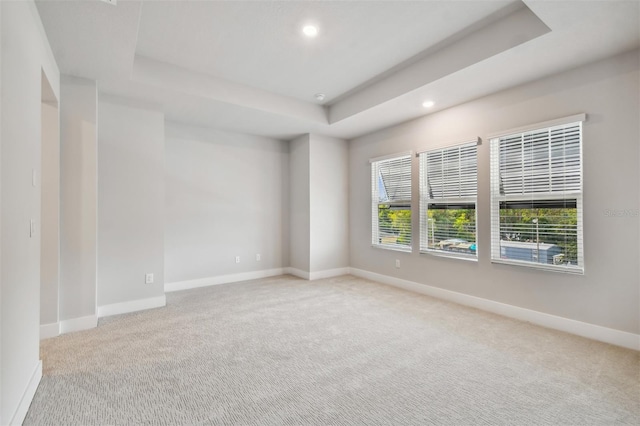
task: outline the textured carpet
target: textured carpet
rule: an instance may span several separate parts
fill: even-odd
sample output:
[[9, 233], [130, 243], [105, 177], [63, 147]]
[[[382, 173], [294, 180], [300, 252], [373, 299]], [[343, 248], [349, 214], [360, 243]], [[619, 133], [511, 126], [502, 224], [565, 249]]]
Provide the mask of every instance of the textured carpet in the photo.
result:
[[344, 425], [506, 424], [511, 425], [550, 424], [640, 424], [640, 353], [527, 324], [349, 276], [310, 282], [286, 276], [167, 294], [167, 307], [100, 320], [98, 329], [61, 336], [41, 342], [44, 375], [24, 424], [68, 425], [131, 424]]

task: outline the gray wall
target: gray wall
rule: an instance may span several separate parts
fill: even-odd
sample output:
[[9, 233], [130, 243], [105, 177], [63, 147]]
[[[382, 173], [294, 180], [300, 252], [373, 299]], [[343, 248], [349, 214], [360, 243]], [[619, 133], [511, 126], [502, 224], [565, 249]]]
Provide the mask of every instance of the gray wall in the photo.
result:
[[[2, 117], [2, 91], [3, 81], [2, 74], [3, 58], [4, 56], [0, 48], [0, 333], [4, 331], [3, 325], [2, 302], [2, 289], [3, 285], [2, 274], [2, 231], [2, 213], [3, 209], [2, 192], [2, 128], [3, 124]], [[3, 395], [2, 387], [4, 383], [2, 380], [2, 374], [3, 364], [2, 360], [3, 346], [3, 340], [0, 335], [0, 423], [3, 422]], [[0, 4], [0, 46], [2, 46], [3, 31], [2, 28], [2, 7]]]
[[67, 320], [96, 315], [97, 256], [96, 252], [97, 236], [97, 144], [96, 121], [97, 89], [95, 81], [63, 75], [61, 79], [61, 94], [60, 111], [61, 129], [60, 178], [61, 182], [60, 223], [60, 287], [59, 304], [60, 320]]
[[42, 134], [41, 189], [41, 249], [40, 298], [40, 324], [58, 323], [58, 309], [60, 253], [60, 149], [59, 115], [57, 104], [55, 106], [42, 103]]
[[290, 226], [290, 258], [289, 265], [293, 268], [306, 272], [310, 271], [310, 191], [310, 135], [307, 134], [289, 142], [289, 167], [290, 173], [289, 204]]
[[[162, 113], [140, 109], [101, 100], [98, 105], [98, 280], [97, 307], [157, 297], [164, 295], [164, 118]], [[154, 273], [154, 284], [145, 284], [145, 273]]]
[[[288, 261], [288, 148], [286, 142], [260, 137], [168, 124], [166, 130], [166, 157], [164, 178], [166, 187], [165, 269], [167, 283], [284, 267]], [[240, 263], [235, 264], [235, 256], [240, 256]], [[261, 261], [256, 261], [256, 254], [261, 254]]]
[[[29, 401], [30, 395], [24, 395], [32, 377], [37, 374], [39, 364], [40, 266], [40, 213], [41, 193], [40, 185], [32, 186], [32, 172], [34, 168], [40, 176], [41, 146], [41, 78], [43, 69], [48, 78], [55, 95], [59, 98], [59, 73], [46, 39], [34, 4], [25, 2], [0, 2], [2, 48], [0, 52], [2, 65], [1, 132], [1, 172], [2, 196], [0, 234], [1, 271], [0, 280], [1, 293], [0, 368], [0, 424], [9, 424], [12, 420], [21, 421], [25, 412], [17, 412], [22, 397]], [[36, 222], [36, 234], [31, 239], [29, 230], [31, 218]]]
[[348, 146], [346, 141], [339, 139], [324, 137], [311, 134], [310, 139], [309, 165], [310, 239], [310, 272], [316, 272], [349, 266], [349, 230], [348, 153]]
[[[351, 266], [357, 268], [589, 323], [634, 333], [640, 332], [640, 298], [638, 260], [640, 256], [638, 240], [639, 226], [638, 216], [610, 217], [605, 210], [638, 209], [639, 151], [639, 59], [636, 51], [499, 93], [350, 141], [350, 212]], [[589, 117], [584, 126], [584, 213], [585, 275], [574, 275], [542, 271], [507, 265], [491, 264], [490, 257], [489, 144], [487, 134], [583, 112]], [[484, 141], [479, 147], [478, 240], [478, 263], [418, 254], [418, 214], [414, 214], [414, 251], [410, 254], [372, 248], [370, 243], [371, 219], [369, 158], [409, 150], [420, 151], [436, 146], [482, 137]], [[413, 210], [418, 213], [418, 163], [414, 159]], [[401, 270], [394, 267], [394, 259], [401, 259]]]
[[349, 266], [348, 211], [348, 146], [345, 140], [311, 134], [307, 134], [289, 142], [290, 186], [290, 243], [291, 247], [290, 266], [306, 273], [319, 272]]

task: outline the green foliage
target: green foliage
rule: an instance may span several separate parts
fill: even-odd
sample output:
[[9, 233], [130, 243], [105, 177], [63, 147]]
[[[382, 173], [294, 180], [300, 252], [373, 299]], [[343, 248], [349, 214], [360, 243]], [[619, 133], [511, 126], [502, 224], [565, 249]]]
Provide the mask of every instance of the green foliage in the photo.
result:
[[455, 238], [462, 239], [471, 242], [476, 242], [476, 229], [475, 210], [471, 209], [428, 209], [428, 230], [429, 240], [431, 244], [443, 240]]
[[392, 231], [396, 237], [395, 241], [397, 244], [410, 245], [411, 241], [411, 210], [407, 209], [396, 209], [392, 208], [388, 205], [379, 205], [378, 213], [379, 229]]
[[[540, 243], [555, 244], [561, 248], [566, 260], [575, 263], [577, 259], [577, 210], [573, 208], [554, 208], [544, 209], [500, 209], [500, 216], [501, 227], [509, 231], [501, 235], [501, 239], [507, 240], [535, 242], [537, 237]], [[442, 240], [457, 238], [472, 242], [476, 242], [476, 213], [474, 209], [428, 209], [428, 238], [430, 246]], [[388, 241], [406, 245], [411, 244], [411, 209], [393, 208], [389, 205], [380, 205], [378, 214], [379, 226], [381, 230], [389, 231], [394, 234]], [[536, 226], [534, 219], [538, 220], [536, 238]]]
[[[565, 255], [565, 260], [573, 263], [577, 262], [577, 208], [535, 208], [533, 209], [500, 209], [500, 216], [501, 228], [509, 230], [502, 235], [500, 239], [519, 241], [538, 242], [558, 245]], [[533, 219], [538, 219], [537, 227]]]

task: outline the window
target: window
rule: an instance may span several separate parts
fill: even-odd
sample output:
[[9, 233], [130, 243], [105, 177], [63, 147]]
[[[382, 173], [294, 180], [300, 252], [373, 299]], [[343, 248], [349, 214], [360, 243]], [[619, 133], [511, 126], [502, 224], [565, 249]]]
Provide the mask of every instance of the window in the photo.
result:
[[420, 169], [421, 233], [420, 252], [448, 254], [460, 257], [477, 258], [476, 237], [477, 166], [477, 141], [453, 147], [428, 151], [420, 154]]
[[406, 251], [411, 251], [411, 153], [390, 158], [378, 159], [371, 160], [372, 185], [372, 242], [374, 246]]
[[552, 126], [491, 138], [492, 261], [510, 263], [571, 272], [583, 273], [582, 174], [581, 154], [582, 136], [582, 122], [586, 116], [582, 115], [556, 121]]

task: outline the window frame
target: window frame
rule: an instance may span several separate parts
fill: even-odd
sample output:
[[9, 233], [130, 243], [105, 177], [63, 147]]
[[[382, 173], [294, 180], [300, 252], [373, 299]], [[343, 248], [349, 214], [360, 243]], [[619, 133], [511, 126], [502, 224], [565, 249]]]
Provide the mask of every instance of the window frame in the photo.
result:
[[[586, 114], [579, 114], [500, 132], [488, 136], [490, 143], [490, 200], [491, 210], [490, 214], [491, 226], [491, 263], [520, 266], [534, 269], [582, 275], [585, 271], [584, 252], [584, 231], [583, 208], [584, 186], [584, 168], [583, 154], [584, 132], [583, 125], [587, 118]], [[554, 193], [553, 191], [536, 193], [532, 192], [506, 195], [500, 193], [500, 139], [530, 133], [546, 131], [550, 132], [555, 128], [564, 127], [571, 125], [579, 125], [579, 173], [580, 179], [579, 190], [565, 191]], [[558, 265], [513, 259], [502, 259], [501, 252], [500, 203], [520, 201], [533, 204], [537, 201], [553, 201], [555, 200], [575, 200], [576, 206], [576, 244], [578, 265]]]
[[[411, 253], [413, 250], [413, 228], [412, 224], [413, 220], [412, 196], [413, 186], [413, 152], [409, 151], [370, 159], [371, 187], [371, 243], [372, 247], [381, 249]], [[409, 164], [409, 199], [383, 202], [379, 200], [378, 183], [380, 163], [408, 160]], [[410, 210], [412, 218], [409, 224], [409, 234], [410, 240], [409, 245], [397, 244], [398, 243], [390, 244], [380, 242], [380, 228], [378, 219], [379, 205], [389, 205], [397, 207], [402, 207], [407, 206], [406, 210]]]
[[[478, 189], [478, 152], [477, 147], [480, 143], [480, 138], [476, 138], [465, 142], [449, 145], [428, 150], [418, 153], [419, 158], [420, 188], [420, 253], [425, 254], [469, 261], [478, 261], [478, 240], [477, 236], [478, 220], [477, 197]], [[456, 150], [461, 151], [464, 147], [475, 146], [475, 196], [444, 197], [440, 198], [431, 198], [430, 194], [428, 178], [428, 155], [433, 153], [451, 151]], [[475, 254], [469, 254], [428, 248], [429, 232], [428, 219], [429, 205], [440, 205], [473, 205], [476, 241], [474, 243], [476, 246]]]

